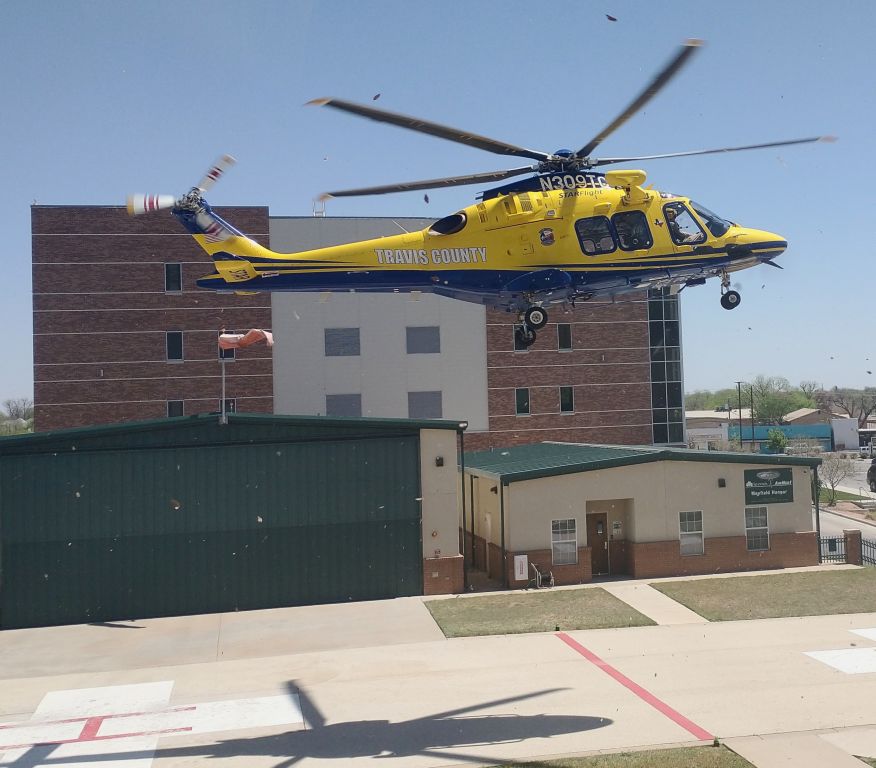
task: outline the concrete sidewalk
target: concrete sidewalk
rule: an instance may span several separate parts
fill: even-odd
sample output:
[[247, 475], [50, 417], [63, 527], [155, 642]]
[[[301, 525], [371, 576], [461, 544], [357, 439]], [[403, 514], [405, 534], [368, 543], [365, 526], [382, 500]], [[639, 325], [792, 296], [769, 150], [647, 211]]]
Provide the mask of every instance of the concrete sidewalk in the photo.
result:
[[708, 623], [708, 620], [645, 583], [621, 583], [601, 584], [603, 589], [653, 620], [659, 625], [675, 625]]
[[[826, 735], [814, 732], [804, 732], [732, 738], [723, 741], [724, 745], [750, 762], [757, 768], [839, 768], [863, 768], [864, 764], [853, 756], [876, 757], [876, 729], [846, 729], [830, 731]], [[849, 746], [855, 751], [849, 751], [840, 744]]]

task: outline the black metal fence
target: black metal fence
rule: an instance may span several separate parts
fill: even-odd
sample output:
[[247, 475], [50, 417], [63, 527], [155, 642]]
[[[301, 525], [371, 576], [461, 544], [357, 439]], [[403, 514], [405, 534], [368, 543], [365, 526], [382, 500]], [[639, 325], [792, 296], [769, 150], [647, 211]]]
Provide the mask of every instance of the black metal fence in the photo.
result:
[[876, 540], [862, 539], [862, 559], [864, 565], [876, 565]]
[[846, 559], [845, 546], [845, 541], [844, 537], [821, 537], [819, 540], [820, 544], [821, 562], [830, 562], [845, 563]]

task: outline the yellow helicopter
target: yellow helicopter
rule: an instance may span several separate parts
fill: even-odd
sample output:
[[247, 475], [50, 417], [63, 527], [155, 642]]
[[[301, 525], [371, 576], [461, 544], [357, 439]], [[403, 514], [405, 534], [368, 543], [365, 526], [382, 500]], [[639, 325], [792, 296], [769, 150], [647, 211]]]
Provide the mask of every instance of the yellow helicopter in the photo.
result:
[[547, 306], [572, 305], [599, 296], [611, 296], [653, 287], [699, 285], [711, 277], [720, 277], [722, 307], [733, 310], [740, 302], [739, 292], [730, 289], [730, 273], [761, 264], [780, 267], [772, 261], [788, 247], [784, 237], [765, 231], [745, 228], [714, 213], [688, 198], [645, 187], [646, 173], [640, 170], [593, 171], [598, 167], [644, 160], [721, 153], [830, 140], [828, 136], [649, 156], [596, 158], [590, 153], [660, 91], [689, 60], [702, 42], [688, 40], [648, 85], [605, 129], [576, 151], [539, 152], [420, 119], [337, 99], [320, 99], [309, 102], [500, 154], [524, 157], [535, 163], [509, 170], [325, 193], [322, 198], [379, 194], [495, 182], [526, 174], [530, 176], [483, 192], [476, 203], [440, 219], [421, 231], [290, 254], [278, 254], [254, 242], [213, 212], [202, 196], [234, 160], [225, 155], [187, 195], [135, 195], [128, 197], [128, 212], [138, 214], [169, 208], [213, 259], [216, 271], [198, 280], [199, 287], [216, 291], [429, 292], [518, 314], [520, 343], [530, 346], [548, 319]]

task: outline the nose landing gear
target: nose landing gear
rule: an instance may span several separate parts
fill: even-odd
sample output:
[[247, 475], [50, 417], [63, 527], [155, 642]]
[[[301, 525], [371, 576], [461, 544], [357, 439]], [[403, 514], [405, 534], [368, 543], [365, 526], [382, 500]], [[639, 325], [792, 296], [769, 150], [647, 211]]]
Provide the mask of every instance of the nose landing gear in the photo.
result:
[[721, 289], [722, 295], [720, 301], [722, 307], [727, 310], [731, 310], [737, 307], [741, 301], [741, 295], [736, 291], [730, 289], [730, 280], [729, 275], [725, 270], [721, 274]]
[[535, 306], [531, 306], [522, 313], [520, 327], [515, 330], [515, 338], [518, 344], [526, 348], [532, 345], [536, 340], [537, 336], [536, 331], [544, 327], [547, 323], [548, 319], [547, 312], [541, 307]]

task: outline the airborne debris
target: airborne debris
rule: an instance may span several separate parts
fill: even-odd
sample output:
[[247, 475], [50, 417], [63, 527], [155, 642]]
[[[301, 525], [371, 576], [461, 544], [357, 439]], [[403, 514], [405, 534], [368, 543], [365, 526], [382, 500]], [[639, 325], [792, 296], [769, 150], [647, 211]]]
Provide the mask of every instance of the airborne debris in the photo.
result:
[[619, 20], [615, 17], [611, 15], [607, 14], [605, 14], [608, 21], [615, 22]]
[[379, 92], [373, 96], [371, 100], [375, 101], [379, 98], [381, 94]]
[[428, 194], [424, 194], [424, 200], [428, 205], [429, 201], [429, 197]]

